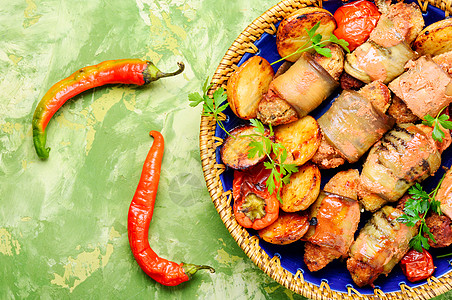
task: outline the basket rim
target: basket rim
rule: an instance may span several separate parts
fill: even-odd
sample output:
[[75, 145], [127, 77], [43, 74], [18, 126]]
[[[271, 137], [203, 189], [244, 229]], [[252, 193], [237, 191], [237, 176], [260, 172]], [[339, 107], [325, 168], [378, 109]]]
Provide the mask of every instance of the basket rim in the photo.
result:
[[[295, 275], [283, 268], [277, 256], [270, 258], [266, 252], [259, 246], [259, 239], [255, 236], [251, 236], [248, 231], [238, 224], [232, 213], [231, 204], [232, 195], [230, 191], [224, 191], [220, 178], [221, 173], [225, 170], [225, 166], [217, 163], [216, 148], [222, 144], [222, 139], [215, 137], [216, 120], [212, 117], [203, 115], [201, 118], [199, 142], [202, 167], [207, 188], [216, 209], [227, 229], [239, 246], [245, 253], [259, 268], [276, 281], [287, 288], [310, 299], [379, 299], [383, 298], [392, 299], [405, 299], [409, 297], [413, 299], [431, 299], [452, 289], [452, 272], [448, 272], [440, 277], [432, 277], [424, 284], [413, 288], [405, 284], [400, 284], [401, 290], [395, 292], [385, 293], [378, 288], [374, 289], [374, 295], [367, 294], [363, 295], [352, 287], [347, 287], [348, 293], [341, 292], [330, 289], [328, 283], [324, 282], [319, 286], [305, 281], [301, 269]], [[225, 87], [227, 80], [245, 53], [256, 53], [258, 49], [254, 44], [261, 36], [265, 32], [272, 34], [276, 33], [275, 24], [288, 14], [300, 8], [307, 6], [315, 6], [322, 7], [322, 0], [283, 0], [267, 10], [244, 29], [228, 49], [219, 64], [211, 80], [212, 85], [208, 92], [210, 96], [218, 87]], [[417, 0], [421, 10], [425, 11], [430, 4], [444, 11], [447, 16], [452, 13], [452, 0], [426, 1]]]

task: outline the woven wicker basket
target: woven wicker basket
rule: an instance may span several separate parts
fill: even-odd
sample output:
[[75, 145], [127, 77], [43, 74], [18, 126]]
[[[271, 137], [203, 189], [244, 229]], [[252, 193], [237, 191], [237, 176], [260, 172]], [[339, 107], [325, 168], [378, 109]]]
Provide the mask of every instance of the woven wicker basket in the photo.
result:
[[[223, 140], [215, 136], [216, 123], [214, 117], [202, 116], [200, 130], [200, 152], [206, 184], [213, 202], [223, 222], [234, 239], [255, 264], [275, 280], [289, 289], [310, 299], [429, 299], [452, 289], [452, 272], [444, 275], [439, 278], [431, 277], [425, 285], [414, 288], [404, 284], [400, 284], [401, 290], [397, 292], [385, 293], [379, 289], [374, 289], [374, 295], [362, 295], [351, 286], [347, 287], [348, 293], [343, 293], [332, 290], [326, 281], [318, 286], [305, 281], [301, 269], [295, 275], [281, 267], [280, 261], [277, 256], [271, 257], [259, 246], [259, 239], [255, 236], [251, 236], [248, 231], [238, 224], [233, 215], [231, 207], [232, 196], [230, 191], [224, 191], [219, 175], [225, 170], [225, 166], [216, 162], [216, 148], [222, 144]], [[292, 12], [302, 7], [309, 6], [317, 6], [322, 7], [322, 0], [317, 1], [305, 0], [285, 0], [272, 7], [254, 21], [241, 33], [228, 50], [219, 65], [211, 81], [213, 85], [209, 91], [210, 95], [219, 87], [225, 87], [228, 79], [245, 53], [255, 53], [259, 50], [253, 43], [259, 39], [263, 33], [276, 34], [275, 24]], [[452, 0], [424, 1], [417, 1], [423, 11], [427, 11], [427, 5], [430, 4], [444, 11], [447, 17], [452, 13]]]

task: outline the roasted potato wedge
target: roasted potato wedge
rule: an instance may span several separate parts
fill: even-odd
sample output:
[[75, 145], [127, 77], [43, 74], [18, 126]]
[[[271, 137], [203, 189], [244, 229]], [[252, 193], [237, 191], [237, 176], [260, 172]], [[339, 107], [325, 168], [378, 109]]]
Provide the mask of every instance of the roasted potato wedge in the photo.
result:
[[[317, 29], [316, 34], [321, 34], [323, 40], [328, 39], [337, 26], [333, 15], [325, 9], [314, 7], [304, 7], [292, 13], [282, 20], [278, 28], [276, 39], [277, 50], [281, 57], [284, 57], [291, 54], [310, 40], [306, 30], [311, 29], [316, 23], [320, 21], [320, 27]], [[294, 62], [299, 58], [301, 54], [295, 54], [286, 59], [286, 60]]]
[[413, 43], [413, 49], [421, 55], [427, 55], [425, 54], [436, 55], [441, 54], [452, 50], [452, 19], [445, 19], [434, 23], [424, 28]]
[[233, 112], [240, 118], [248, 120], [256, 117], [259, 103], [262, 97], [267, 91], [270, 83], [274, 75], [274, 70], [268, 61], [259, 56], [253, 56], [240, 66], [232, 75], [229, 79], [227, 85], [228, 102]]
[[287, 149], [288, 155], [284, 163], [288, 163], [295, 164], [299, 166], [302, 165], [313, 157], [319, 147], [321, 139], [321, 133], [320, 128], [316, 120], [311, 116], [306, 116], [296, 121], [288, 124], [277, 126], [274, 130], [275, 141], [282, 144]]
[[308, 215], [306, 212], [302, 212], [290, 213], [280, 212], [277, 220], [273, 223], [265, 228], [258, 231], [259, 237], [268, 242], [274, 244], [284, 245], [292, 243], [302, 238], [308, 229], [309, 225]]
[[281, 197], [282, 203], [280, 203], [280, 208], [286, 212], [294, 212], [307, 209], [317, 198], [320, 192], [321, 174], [318, 168], [315, 164], [309, 162], [298, 168], [298, 172], [291, 175], [289, 183], [283, 186], [281, 193]]
[[[250, 125], [243, 125], [234, 129], [230, 132], [230, 136], [226, 139], [220, 152], [221, 158], [224, 164], [234, 169], [244, 169], [253, 166], [262, 161], [265, 157], [265, 155], [259, 156], [256, 153], [256, 156], [252, 158], [248, 158], [248, 153], [250, 148], [249, 145], [254, 139], [259, 141], [263, 138], [256, 136], [250, 137], [250, 135], [256, 135], [255, 127]], [[267, 128], [265, 132], [267, 136], [271, 133]]]

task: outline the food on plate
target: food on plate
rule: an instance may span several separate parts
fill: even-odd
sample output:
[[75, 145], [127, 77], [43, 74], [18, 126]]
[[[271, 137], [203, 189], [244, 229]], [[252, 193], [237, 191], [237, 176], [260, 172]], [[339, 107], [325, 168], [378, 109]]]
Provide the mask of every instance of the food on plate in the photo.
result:
[[307, 231], [309, 227], [309, 223], [308, 216], [307, 212], [296, 212], [292, 213], [280, 212], [277, 220], [270, 225], [258, 231], [258, 236], [267, 242], [274, 244], [284, 245], [289, 244], [301, 239]]
[[269, 85], [273, 78], [274, 74], [273, 68], [267, 60], [259, 56], [253, 56], [238, 68], [229, 79], [227, 85], [227, 93], [229, 105], [233, 112], [240, 118], [248, 120], [254, 118], [256, 118], [259, 104], [263, 95], [267, 92]]
[[356, 91], [343, 91], [339, 97], [335, 100], [329, 110], [318, 119], [319, 125], [326, 140], [334, 147], [338, 150], [347, 161], [352, 163], [357, 161], [370, 147], [382, 137], [384, 133], [391, 129], [394, 123], [393, 119], [388, 116], [375, 107], [369, 99]]
[[312, 59], [316, 62], [327, 71], [329, 75], [335, 79], [333, 80], [339, 81], [341, 75], [343, 71], [344, 65], [344, 52], [341, 46], [337, 44], [331, 44], [323, 48], [331, 49], [331, 56], [327, 57], [319, 53], [312, 54]]
[[364, 164], [360, 178], [360, 194], [361, 202], [366, 210], [373, 211], [377, 210], [385, 203], [390, 202], [394, 202], [401, 198], [408, 189], [417, 182], [420, 182], [436, 172], [440, 166], [441, 162], [441, 156], [436, 144], [431, 135], [423, 131], [430, 127], [423, 125], [415, 125], [408, 123], [396, 125], [394, 129], [386, 133], [380, 141], [372, 147]]
[[270, 97], [265, 94], [263, 98], [260, 102], [258, 108], [257, 117], [262, 123], [267, 124], [271, 124], [275, 126], [290, 123], [298, 120], [298, 114], [294, 108], [286, 101], [278, 97]]
[[369, 1], [361, 0], [357, 0], [346, 4], [338, 8], [333, 15], [337, 23], [337, 27], [334, 32], [337, 37], [346, 40], [349, 44], [349, 48], [351, 52], [357, 47], [364, 43], [368, 38], [372, 30], [374, 29], [381, 14], [375, 4]]
[[129, 208], [127, 229], [130, 246], [135, 259], [143, 271], [153, 279], [161, 284], [168, 286], [174, 286], [189, 280], [199, 269], [208, 269], [211, 273], [215, 272], [214, 268], [207, 266], [182, 263], [178, 264], [160, 257], [151, 249], [148, 238], [149, 230], [149, 226], [152, 219], [155, 202], [160, 176], [161, 166], [164, 150], [164, 139], [160, 132], [151, 130], [150, 135], [155, 139], [146, 158], [138, 186], [132, 200]]
[[[370, 39], [385, 47], [387, 42], [394, 43], [400, 39], [404, 40], [407, 44], [411, 45], [421, 32], [425, 25], [421, 10], [417, 4], [400, 2], [390, 5], [385, 0], [377, 0], [376, 3], [379, 8], [383, 13], [378, 23], [386, 23], [391, 27], [381, 26], [377, 26], [377, 30], [371, 32]], [[387, 28], [392, 32], [384, 32]]]
[[389, 206], [385, 206], [371, 216], [371, 218], [360, 231], [357, 238], [350, 248], [350, 254], [346, 264], [349, 271], [355, 284], [360, 287], [367, 285], [373, 286], [373, 282], [382, 274], [387, 275], [400, 260], [409, 249], [409, 242], [418, 230], [417, 226], [410, 227], [396, 220], [402, 215], [402, 211], [396, 208]]
[[318, 271], [324, 267], [333, 260], [341, 257], [345, 258], [348, 254], [349, 248], [352, 243], [354, 238], [354, 234], [357, 229], [360, 217], [359, 201], [323, 191], [322, 191], [316, 201], [310, 209], [310, 219], [316, 218], [315, 224], [310, 226], [306, 234], [303, 238], [306, 242], [305, 247], [304, 261], [310, 271]]
[[419, 121], [419, 118], [415, 115], [412, 112], [402, 100], [398, 97], [397, 96], [393, 96], [392, 98], [392, 102], [388, 109], [388, 115], [389, 115], [395, 119], [397, 124], [404, 123], [413, 123]]
[[452, 219], [452, 169], [449, 169], [446, 173], [436, 196], [436, 200], [441, 202], [441, 206], [440, 206], [442, 213], [443, 213], [448, 217]]
[[[344, 59], [344, 54], [342, 48], [336, 44], [332, 44], [325, 47], [331, 51], [331, 57], [326, 57], [318, 53], [312, 54], [305, 53], [295, 64], [289, 63], [284, 63], [277, 71], [273, 81], [270, 83], [269, 92], [263, 98], [259, 104], [257, 116], [264, 124], [271, 124], [275, 126], [292, 122], [305, 115], [317, 107], [336, 88], [338, 79], [343, 71]], [[322, 86], [322, 92], [318, 93], [314, 92], [313, 87], [309, 87], [312, 83], [318, 90]], [[324, 90], [324, 83], [328, 84]]]
[[343, 196], [354, 200], [358, 200], [359, 176], [359, 171], [356, 169], [348, 169], [350, 170], [341, 171], [335, 174], [325, 185], [323, 189], [326, 193], [327, 192]]
[[[418, 203], [420, 194], [429, 196], [427, 203], [435, 197], [423, 191], [418, 183], [435, 174], [441, 164], [441, 154], [451, 143], [449, 115], [449, 105], [452, 101], [451, 71], [452, 67], [452, 51], [432, 56], [420, 56], [410, 48], [425, 24], [418, 4], [398, 2], [394, 4], [381, 0], [376, 1], [379, 12], [374, 4], [360, 0], [342, 6], [335, 14], [338, 25], [334, 34], [324, 32], [325, 24], [319, 18], [323, 16], [330, 21], [331, 15], [318, 8], [302, 9], [282, 20], [277, 35], [277, 49], [282, 57], [271, 65], [286, 59], [269, 82], [267, 91], [257, 90], [259, 101], [256, 116], [262, 123], [253, 118], [250, 123], [264, 130], [264, 124], [268, 125], [271, 148], [261, 160], [256, 160], [254, 164], [244, 164], [240, 171], [236, 164], [225, 164], [234, 169], [233, 208], [238, 223], [247, 228], [255, 228], [263, 241], [279, 245], [300, 241], [304, 243], [304, 262], [311, 272], [320, 270], [337, 258], [348, 259], [346, 265], [357, 286], [371, 285], [380, 274], [388, 274], [410, 248], [444, 247], [452, 243], [452, 221], [449, 216], [436, 214], [438, 205], [433, 204], [425, 210], [415, 209], [413, 205], [426, 206]], [[325, 170], [347, 163], [356, 163], [362, 158], [364, 163], [361, 173], [355, 168], [337, 172], [321, 189], [320, 179], [325, 171], [328, 177], [332, 171]], [[373, 214], [354, 241], [363, 208]], [[446, 178], [439, 197], [448, 206], [448, 188], [452, 181]], [[342, 90], [336, 99], [327, 105], [321, 105], [340, 85]], [[262, 153], [254, 148], [241, 147], [241, 157], [247, 157], [246, 153]], [[416, 276], [410, 269], [412, 265], [403, 260], [410, 281]], [[281, 185], [274, 184], [271, 193], [267, 182], [271, 179], [280, 179]], [[343, 40], [349, 40], [354, 51], [344, 56], [344, 52], [349, 50]], [[294, 46], [292, 37], [305, 40]], [[260, 170], [259, 180], [249, 174]], [[291, 166], [286, 173], [285, 163]], [[281, 150], [277, 155], [275, 149]]]
[[[254, 126], [248, 125], [243, 125], [238, 127], [237, 127], [230, 132], [221, 149], [221, 158], [224, 164], [235, 169], [244, 169], [257, 164], [266, 158], [265, 153], [257, 154], [253, 157], [249, 157], [250, 143], [253, 141], [262, 141], [263, 137], [258, 135]], [[265, 129], [265, 135], [271, 139], [269, 129]]]
[[321, 175], [319, 169], [315, 164], [307, 162], [297, 169], [299, 170], [290, 176], [290, 182], [286, 184], [282, 187], [280, 208], [286, 212], [293, 212], [306, 210], [317, 198], [320, 192]]
[[450, 75], [452, 75], [452, 51], [448, 51], [448, 52], [443, 53], [432, 57], [433, 61], [437, 64], [446, 72]]
[[436, 55], [444, 53], [452, 50], [452, 19], [445, 19], [434, 23], [424, 28], [413, 43], [413, 49], [422, 55], [428, 54], [432, 55]]
[[389, 88], [404, 102], [413, 114], [420, 118], [424, 118], [427, 114], [431, 116], [436, 116], [440, 110], [452, 102], [452, 77], [431, 59], [425, 56], [423, 56], [418, 59], [407, 64], [408, 70], [389, 84]]
[[278, 126], [274, 128], [275, 142], [284, 146], [288, 153], [286, 160], [281, 163], [294, 164], [298, 166], [302, 165], [311, 159], [319, 147], [321, 139], [321, 135], [319, 126], [316, 120], [311, 116], [306, 116], [296, 121], [291, 123]]
[[325, 69], [312, 59], [312, 55], [308, 53], [304, 53], [287, 71], [273, 80], [270, 84], [267, 96], [271, 98], [279, 98], [284, 100], [290, 104], [297, 113], [300, 118], [305, 116], [319, 105], [338, 87], [338, 83]]
[[[323, 40], [327, 40], [336, 28], [336, 23], [331, 13], [325, 9], [314, 7], [305, 7], [291, 13], [282, 20], [278, 28], [276, 36], [276, 47], [281, 57], [285, 57], [292, 54], [305, 45], [309, 44], [310, 38], [306, 30], [311, 28], [320, 21], [320, 25], [316, 33], [321, 34]], [[296, 54], [287, 58], [287, 60], [293, 62], [297, 61], [301, 54]]]
[[344, 67], [345, 71], [352, 76], [366, 83], [376, 80], [380, 80], [386, 84], [390, 82], [404, 71], [404, 67], [407, 62], [415, 57], [415, 54], [409, 45], [411, 41], [419, 32], [422, 28], [424, 23], [420, 8], [415, 4], [408, 4], [401, 2], [387, 7], [387, 12], [382, 14], [375, 28], [371, 33], [368, 41], [358, 47], [351, 53], [347, 54]]
[[427, 234], [424, 234], [424, 237], [428, 239], [428, 243], [431, 247], [435, 248], [439, 248], [446, 247], [452, 244], [452, 221], [446, 214], [439, 215], [436, 213], [432, 213], [427, 216], [425, 220], [426, 224], [429, 229], [432, 236], [433, 236], [434, 240]]
[[179, 68], [176, 72], [166, 73], [162, 72], [150, 61], [146, 61], [138, 59], [122, 59], [105, 61], [93, 66], [88, 66], [78, 70], [68, 77], [54, 84], [46, 93], [38, 104], [35, 110], [32, 121], [33, 135], [33, 141], [37, 155], [42, 159], [48, 159], [50, 148], [46, 146], [46, 128], [50, 120], [60, 107], [70, 99], [75, 96], [89, 89], [109, 84], [127, 84], [144, 85], [161, 78], [180, 74], [184, 69], [184, 63], [178, 63]]
[[434, 273], [435, 267], [433, 262], [433, 258], [430, 253], [426, 250], [419, 252], [413, 249], [407, 252], [402, 259], [400, 265], [405, 275], [410, 282], [415, 282], [429, 278]]
[[233, 189], [233, 200], [234, 198], [233, 209], [234, 215], [238, 223], [245, 228], [251, 228], [257, 230], [262, 229], [270, 225], [278, 219], [279, 211], [279, 203], [277, 199], [276, 193], [269, 193], [268, 189], [266, 186], [265, 182], [270, 175], [271, 171], [263, 166], [262, 163], [252, 168], [243, 171], [237, 170], [234, 171]]

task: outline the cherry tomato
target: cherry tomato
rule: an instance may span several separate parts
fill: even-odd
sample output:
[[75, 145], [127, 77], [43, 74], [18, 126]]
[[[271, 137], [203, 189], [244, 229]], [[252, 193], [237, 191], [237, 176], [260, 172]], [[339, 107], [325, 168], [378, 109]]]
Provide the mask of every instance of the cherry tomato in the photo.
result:
[[368, 1], [362, 0], [355, 1], [338, 8], [334, 14], [334, 17], [337, 23], [337, 27], [334, 33], [339, 39], [343, 39], [349, 42], [349, 48], [351, 52], [354, 49], [365, 42], [368, 38], [371, 32], [375, 27], [378, 21], [380, 14], [376, 5]]
[[431, 254], [424, 249], [423, 252], [419, 252], [413, 249], [412, 249], [401, 259], [400, 265], [405, 275], [410, 282], [414, 282], [429, 278], [433, 273], [435, 269], [433, 261]]

